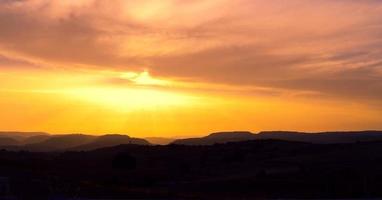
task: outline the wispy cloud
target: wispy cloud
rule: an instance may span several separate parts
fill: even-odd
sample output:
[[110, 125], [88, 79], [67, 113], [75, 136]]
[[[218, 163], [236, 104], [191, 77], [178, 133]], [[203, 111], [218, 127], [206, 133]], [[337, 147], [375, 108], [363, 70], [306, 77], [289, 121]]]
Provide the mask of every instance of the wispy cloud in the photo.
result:
[[280, 1], [240, 0], [236, 1], [218, 0], [199, 0], [195, 1], [167, 0], [158, 1], [148, 0], [108, 1], [104, 0], [58, 1], [39, 0], [17, 1], [0, 1], [0, 50], [10, 54], [50, 66], [72, 68], [85, 68], [121, 71], [135, 71], [139, 73], [147, 69], [151, 72], [151, 76], [168, 77], [189, 81], [242, 86], [264, 87], [277, 89], [309, 91], [342, 97], [363, 97], [377, 100], [381, 98], [382, 64], [382, 26], [380, 22], [382, 18], [382, 2], [375, 0], [360, 1], [346, 0], [326, 0], [314, 1], [302, 0]]

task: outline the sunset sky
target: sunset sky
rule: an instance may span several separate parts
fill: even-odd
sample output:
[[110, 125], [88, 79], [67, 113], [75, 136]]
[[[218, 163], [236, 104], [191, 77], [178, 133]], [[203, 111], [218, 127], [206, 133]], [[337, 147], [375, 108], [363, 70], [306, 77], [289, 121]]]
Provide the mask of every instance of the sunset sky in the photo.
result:
[[195, 136], [217, 131], [244, 130], [252, 131], [269, 130], [286, 130], [311, 131], [382, 129], [382, 0], [376, 0], [147, 0], [0, 0], [0, 131], [43, 131], [53, 133], [87, 133], [92, 134], [121, 133], [133, 136]]

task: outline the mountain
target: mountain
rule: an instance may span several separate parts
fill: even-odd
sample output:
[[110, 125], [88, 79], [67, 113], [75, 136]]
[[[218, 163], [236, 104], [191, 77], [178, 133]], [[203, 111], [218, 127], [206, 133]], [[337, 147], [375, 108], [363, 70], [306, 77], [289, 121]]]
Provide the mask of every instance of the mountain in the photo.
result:
[[237, 142], [242, 141], [271, 139], [313, 143], [320, 144], [349, 143], [375, 141], [382, 141], [382, 131], [359, 131], [337, 132], [327, 132], [311, 133], [287, 131], [264, 131], [257, 134], [245, 131], [236, 131], [232, 132], [217, 132], [204, 137], [181, 139], [174, 140], [169, 138], [154, 137], [142, 139], [138, 138], [133, 138], [126, 135], [110, 134], [111, 135], [96, 136], [80, 134], [56, 135], [51, 135], [41, 132], [0, 132], [0, 146], [2, 149], [13, 150], [44, 151], [60, 151], [73, 150], [84, 151], [124, 144], [132, 144], [143, 145], [158, 144], [165, 145], [169, 144], [190, 145], [212, 145], [218, 143]]
[[95, 136], [79, 134], [70, 134], [68, 135], [61, 135], [53, 136], [41, 142], [37, 143], [24, 145], [25, 146], [21, 148], [25, 150], [36, 151], [55, 151], [64, 150], [72, 148], [92, 142], [92, 141], [98, 137]]
[[309, 133], [299, 132], [277, 131], [264, 131], [266, 132], [261, 132], [257, 134], [257, 139], [279, 139], [284, 140], [295, 141], [306, 142], [327, 144], [334, 143], [352, 143], [357, 142], [378, 141], [378, 140], [382, 141], [382, 131], [359, 131], [337, 132], [329, 132]]
[[17, 140], [21, 140], [29, 137], [43, 135], [49, 135], [48, 133], [42, 132], [23, 132], [7, 131], [0, 131], [0, 137], [5, 137], [12, 138]]
[[114, 134], [99, 136], [80, 134], [54, 135], [50, 135], [46, 134], [45, 135], [31, 134], [34, 136], [27, 137], [23, 137], [18, 140], [8, 137], [0, 137], [0, 147], [4, 149], [16, 151], [23, 150], [39, 152], [56, 151], [60, 151], [75, 150], [80, 151], [93, 150], [99, 148], [121, 145], [122, 144], [150, 145], [152, 145], [147, 140], [138, 138], [133, 138], [126, 135], [120, 135]]
[[305, 142], [321, 144], [348, 143], [360, 142], [377, 141], [382, 141], [382, 131], [359, 131], [337, 132], [330, 132], [308, 133], [302, 132], [280, 131], [265, 131], [257, 134], [252, 133], [248, 132], [223, 132], [213, 133], [205, 137], [197, 138], [192, 138], [175, 140], [172, 144], [191, 145], [211, 145], [217, 143], [235, 142], [239, 141], [252, 140], [257, 140], [272, 139], [292, 141], [301, 142]]
[[176, 139], [171, 138], [157, 137], [145, 137], [147, 138], [143, 138], [152, 144], [161, 145], [165, 145], [169, 144], [175, 140]]
[[47, 140], [53, 136], [47, 135], [38, 135], [34, 136], [28, 137], [22, 140], [22, 143], [25, 144], [31, 144], [40, 143]]
[[19, 143], [19, 141], [13, 138], [7, 137], [0, 137], [0, 146], [9, 146], [18, 145]]
[[176, 140], [171, 144], [190, 145], [212, 145], [216, 143], [220, 143], [235, 142], [242, 141], [258, 139], [256, 135], [250, 132], [241, 131], [237, 131], [235, 132], [221, 132], [213, 133], [207, 136], [199, 138], [195, 138], [181, 139]]
[[149, 145], [151, 144], [147, 141], [143, 139], [137, 138], [133, 138], [126, 135], [110, 134], [111, 135], [106, 135], [100, 136], [95, 139], [89, 143], [77, 146], [69, 150], [79, 150], [84, 151], [93, 150], [101, 148], [115, 146], [123, 144], [130, 144], [145, 145]]

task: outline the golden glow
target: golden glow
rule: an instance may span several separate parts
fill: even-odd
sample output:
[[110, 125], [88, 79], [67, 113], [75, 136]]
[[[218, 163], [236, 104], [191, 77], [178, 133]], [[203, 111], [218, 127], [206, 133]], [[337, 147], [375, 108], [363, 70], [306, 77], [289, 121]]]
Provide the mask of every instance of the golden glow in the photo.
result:
[[109, 88], [79, 88], [77, 89], [69, 89], [57, 92], [65, 95], [83, 100], [91, 103], [95, 103], [101, 106], [106, 106], [118, 111], [124, 112], [133, 110], [148, 109], [160, 109], [164, 107], [173, 107], [170, 109], [174, 109], [178, 106], [192, 105], [195, 98], [182, 94], [174, 93], [151, 89], [125, 88], [127, 89]]
[[201, 135], [215, 131], [238, 130], [293, 130], [308, 131], [382, 129], [382, 101], [381, 34], [382, 5], [381, 1], [290, 0], [286, 1], [242, 0], [76, 0], [54, 1], [48, 0], [0, 1], [0, 69], [0, 130], [41, 131], [56, 133], [84, 132], [97, 134], [112, 133], [126, 133], [133, 136], [170, 136]]
[[[248, 130], [252, 131], [265, 130], [306, 130], [310, 131], [327, 130], [336, 130], [340, 127], [351, 129], [378, 127], [380, 114], [378, 110], [373, 110], [363, 104], [349, 103], [345, 104], [339, 100], [318, 100], [307, 98], [297, 98], [288, 90], [283, 98], [268, 96], [250, 96], [244, 95], [253, 88], [237, 87], [212, 84], [196, 84], [162, 80], [151, 76], [148, 72], [122, 72], [114, 73], [101, 71], [92, 73], [74, 72], [55, 72], [50, 73], [38, 71], [21, 72], [13, 71], [6, 73], [0, 73], [0, 81], [2, 85], [0, 92], [0, 99], [2, 110], [0, 114], [0, 129], [4, 130], [37, 131], [45, 131], [55, 133], [63, 133], [80, 132], [97, 134], [112, 133], [126, 133], [133, 136], [169, 136], [202, 135], [213, 131], [230, 130]], [[122, 78], [129, 81], [127, 85], [121, 85], [102, 81], [113, 77]], [[270, 92], [273, 88], [256, 88], [263, 92]], [[168, 87], [163, 88], [168, 82], [175, 88]]]

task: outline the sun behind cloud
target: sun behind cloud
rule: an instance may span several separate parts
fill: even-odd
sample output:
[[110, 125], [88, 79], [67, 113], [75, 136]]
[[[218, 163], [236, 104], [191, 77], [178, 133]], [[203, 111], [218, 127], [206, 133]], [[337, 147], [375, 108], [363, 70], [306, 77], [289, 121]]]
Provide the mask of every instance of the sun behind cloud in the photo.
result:
[[156, 78], [154, 78], [150, 75], [148, 71], [144, 71], [142, 72], [128, 72], [122, 73], [120, 77], [123, 79], [129, 80], [130, 81], [137, 85], [154, 85], [163, 86], [171, 84], [171, 82], [170, 81]]

